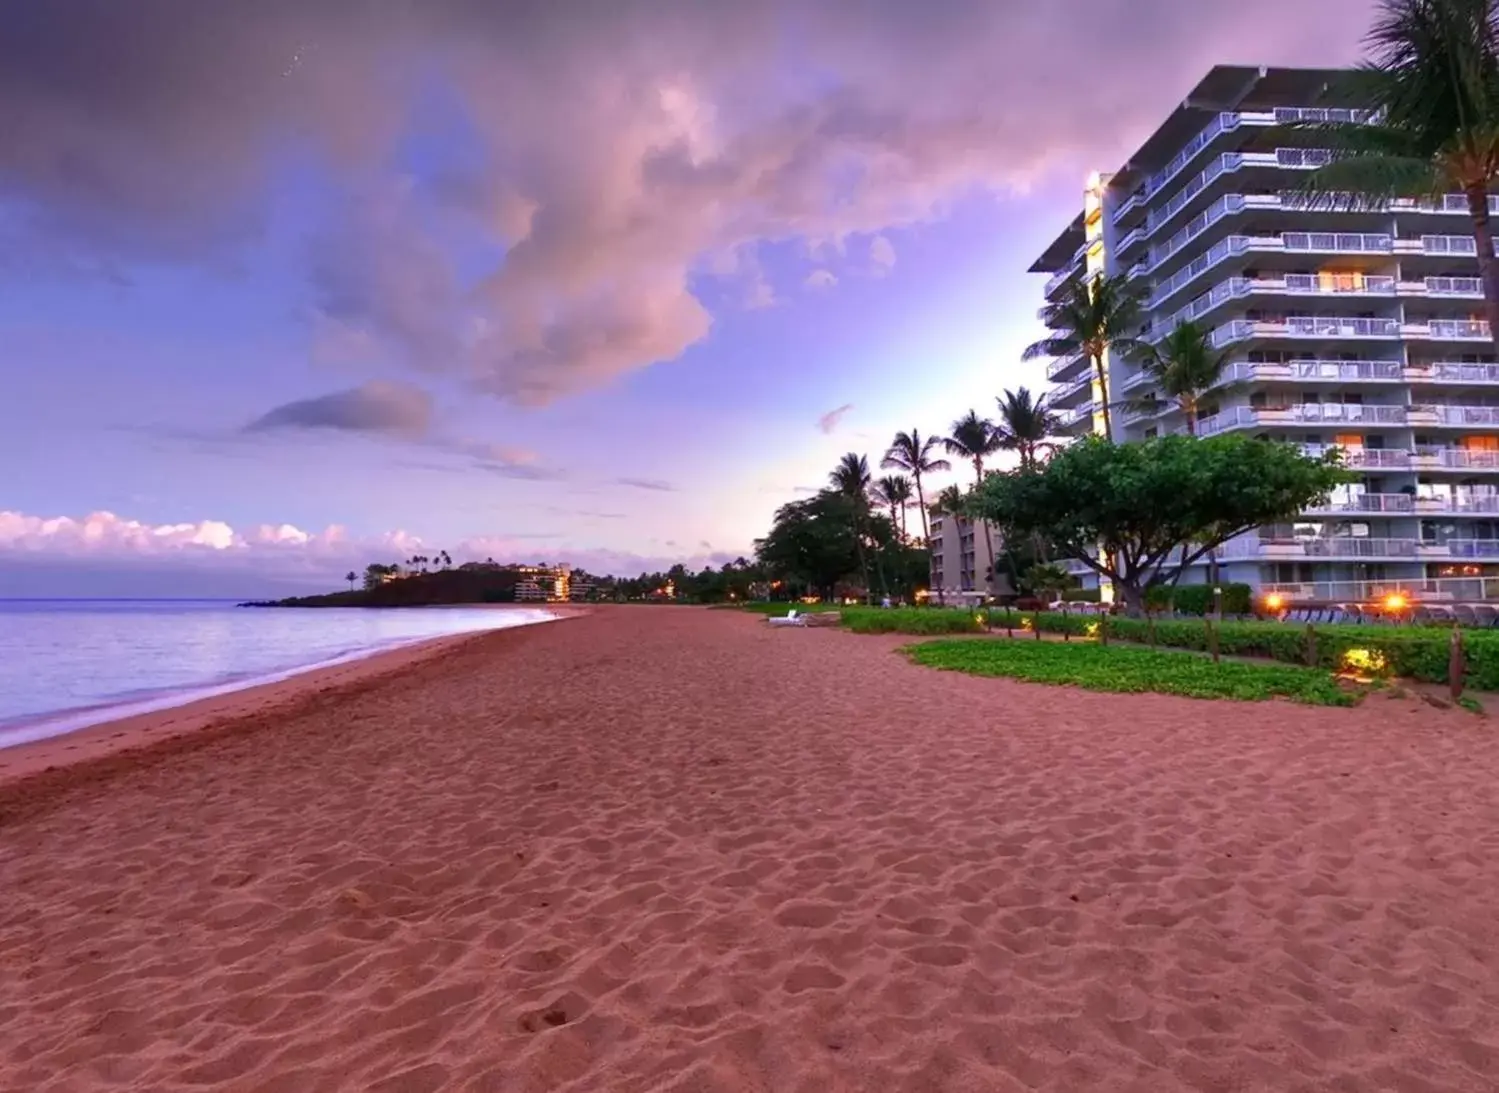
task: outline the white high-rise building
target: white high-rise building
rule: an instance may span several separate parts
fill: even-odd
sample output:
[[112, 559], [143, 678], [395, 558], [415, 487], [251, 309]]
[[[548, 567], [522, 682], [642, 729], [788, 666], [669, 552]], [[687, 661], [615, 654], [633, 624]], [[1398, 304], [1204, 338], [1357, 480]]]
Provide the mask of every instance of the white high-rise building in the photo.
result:
[[[1336, 444], [1360, 478], [1319, 510], [1231, 541], [1219, 553], [1221, 577], [1305, 600], [1368, 600], [1394, 588], [1457, 599], [1499, 598], [1499, 374], [1479, 280], [1467, 197], [1452, 193], [1439, 200], [1396, 200], [1383, 210], [1310, 207], [1299, 192], [1308, 171], [1329, 160], [1312, 133], [1285, 130], [1286, 122], [1331, 117], [1365, 120], [1356, 103], [1326, 105], [1334, 70], [1215, 67], [1119, 171], [1088, 180], [1083, 210], [1034, 264], [1031, 272], [1048, 273], [1047, 300], [1075, 281], [1103, 272], [1138, 279], [1149, 288], [1145, 338], [1156, 342], [1186, 318], [1210, 331], [1215, 346], [1233, 349], [1232, 378], [1245, 386], [1202, 412], [1200, 435], [1237, 430], [1298, 443], [1314, 453]], [[1173, 406], [1146, 410], [1116, 405], [1150, 392], [1150, 382], [1129, 360], [1106, 360], [1113, 433], [1121, 441], [1184, 430], [1183, 417]], [[1099, 389], [1088, 360], [1079, 354], [1050, 363], [1051, 402], [1072, 434], [1103, 429]], [[1205, 562], [1187, 580], [1204, 580]]]

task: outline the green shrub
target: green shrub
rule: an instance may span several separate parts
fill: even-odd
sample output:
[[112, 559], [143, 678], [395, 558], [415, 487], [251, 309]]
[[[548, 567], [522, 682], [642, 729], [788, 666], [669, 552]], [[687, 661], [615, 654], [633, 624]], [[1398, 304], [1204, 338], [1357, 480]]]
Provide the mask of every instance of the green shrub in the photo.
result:
[[[1450, 630], [1434, 628], [1331, 624], [1313, 626], [1317, 666], [1336, 671], [1348, 667], [1348, 654], [1355, 649], [1374, 656], [1357, 656], [1361, 662], [1383, 660], [1383, 667], [1364, 671], [1429, 682], [1447, 683]], [[1304, 666], [1308, 650], [1306, 625], [1262, 621], [1230, 621], [1216, 625], [1220, 653], [1225, 656], [1261, 657]], [[1472, 631], [1464, 633], [1467, 662], [1466, 685], [1481, 690], [1499, 690], [1499, 633]], [[1154, 621], [1155, 642], [1161, 646], [1202, 651], [1207, 649], [1206, 622], [1197, 620], [1169, 619]], [[1144, 643], [1150, 639], [1147, 620], [1115, 616], [1109, 620], [1109, 634], [1120, 641]], [[1044, 632], [1077, 634], [1084, 619], [1052, 612], [1032, 616]]]
[[906, 652], [917, 664], [981, 675], [1000, 676], [1040, 683], [1074, 685], [1097, 691], [1130, 693], [1153, 692], [1204, 698], [1223, 698], [1250, 701], [1281, 697], [1316, 705], [1352, 705], [1358, 698], [1341, 687], [1329, 672], [1311, 668], [1226, 661], [1221, 663], [1177, 652], [1161, 652], [1129, 646], [1001, 640], [991, 641], [933, 642], [909, 647]]
[[894, 633], [918, 635], [933, 635], [982, 632], [984, 628], [984, 613], [980, 611], [948, 608], [883, 608], [854, 607], [841, 609], [841, 624], [852, 632], [865, 634]]
[[[1146, 603], [1150, 610], [1158, 612], [1173, 611], [1180, 614], [1204, 616], [1212, 611], [1213, 603], [1212, 586], [1205, 584], [1180, 584], [1174, 589], [1166, 585], [1155, 585], [1146, 590]], [[1217, 585], [1222, 591], [1222, 611], [1227, 616], [1249, 615], [1252, 611], [1253, 591], [1248, 584], [1233, 582]]]

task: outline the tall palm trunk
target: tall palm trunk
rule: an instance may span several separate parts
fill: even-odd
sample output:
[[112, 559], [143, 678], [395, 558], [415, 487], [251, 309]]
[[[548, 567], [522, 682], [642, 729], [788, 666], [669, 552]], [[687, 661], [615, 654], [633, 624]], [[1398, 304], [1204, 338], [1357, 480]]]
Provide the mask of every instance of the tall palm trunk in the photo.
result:
[[1486, 183], [1467, 187], [1466, 194], [1468, 201], [1480, 277], [1483, 285], [1487, 318], [1490, 325], [1491, 339], [1499, 350], [1499, 262], [1495, 261], [1493, 232], [1489, 212], [1489, 196]]
[[[983, 591], [987, 593], [992, 586], [992, 580], [995, 563], [991, 528], [987, 521], [983, 521], [987, 554], [987, 559]], [[976, 458], [973, 462], [976, 474], [976, 489], [982, 487], [983, 475], [983, 464], [981, 459]]]
[[[920, 473], [916, 471], [913, 475], [918, 497], [918, 502], [921, 515], [924, 542], [929, 561], [929, 578], [931, 573], [931, 562], [932, 546], [930, 534], [928, 514], [924, 499], [924, 490]], [[945, 594], [940, 584], [936, 589], [940, 605], [945, 607]]]
[[1103, 358], [1104, 350], [1100, 349], [1095, 353], [1090, 351], [1090, 355], [1099, 387], [1104, 428], [1106, 439], [1113, 441], [1112, 433], [1110, 401], [1108, 383]]
[[871, 602], [871, 594], [868, 565], [861, 528], [861, 522], [857, 513], [853, 517], [853, 530], [856, 542], [856, 547], [864, 586], [866, 606]]

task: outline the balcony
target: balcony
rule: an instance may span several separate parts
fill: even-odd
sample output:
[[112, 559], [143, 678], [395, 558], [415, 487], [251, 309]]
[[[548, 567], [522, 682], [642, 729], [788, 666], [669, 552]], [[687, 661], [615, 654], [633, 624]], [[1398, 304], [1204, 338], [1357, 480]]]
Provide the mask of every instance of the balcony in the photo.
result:
[[1355, 469], [1407, 469], [1413, 465], [1412, 452], [1400, 449], [1369, 448], [1319, 444], [1302, 444], [1300, 449], [1305, 456], [1319, 458], [1331, 451], [1340, 452], [1343, 466]]
[[1224, 371], [1225, 381], [1243, 383], [1296, 381], [1306, 383], [1406, 383], [1406, 371], [1399, 360], [1326, 360], [1309, 358], [1284, 362], [1236, 362]]
[[1499, 407], [1483, 406], [1469, 406], [1445, 404], [1411, 405], [1409, 416], [1411, 424], [1435, 427], [1451, 427], [1494, 426], [1499, 425]]
[[1401, 332], [1406, 338], [1451, 341], [1492, 341], [1488, 321], [1475, 320], [1432, 319], [1425, 322], [1407, 322], [1400, 327]]
[[1413, 457], [1412, 464], [1418, 469], [1474, 471], [1499, 471], [1499, 451], [1437, 446], [1418, 446]]
[[1212, 334], [1213, 346], [1217, 348], [1248, 339], [1301, 338], [1367, 340], [1391, 340], [1400, 338], [1402, 328], [1397, 320], [1380, 318], [1351, 318], [1336, 316], [1313, 316], [1309, 317], [1288, 317], [1277, 320], [1234, 320], [1217, 327]]
[[1150, 384], [1154, 377], [1147, 371], [1137, 371], [1129, 376], [1119, 383], [1117, 388], [1118, 394], [1142, 388]]
[[1414, 501], [1414, 512], [1424, 514], [1488, 515], [1499, 514], [1499, 494], [1449, 494], [1440, 496], [1415, 496]]
[[1362, 493], [1352, 497], [1331, 500], [1327, 503], [1309, 509], [1308, 513], [1328, 514], [1409, 514], [1415, 511], [1415, 499], [1407, 493]]
[[1406, 406], [1339, 403], [1303, 403], [1274, 407], [1234, 406], [1202, 420], [1197, 427], [1199, 435], [1207, 436], [1236, 429], [1278, 426], [1311, 426], [1352, 424], [1362, 426], [1397, 426], [1407, 424], [1407, 410]]
[[1093, 376], [1089, 373], [1085, 373], [1054, 389], [1047, 397], [1047, 402], [1053, 409], [1061, 409], [1070, 406], [1080, 397], [1090, 395]]
[[1079, 367], [1089, 363], [1086, 354], [1080, 351], [1064, 357], [1055, 358], [1048, 366], [1046, 372], [1047, 378], [1054, 382], [1060, 382], [1071, 377]]
[[1411, 282], [1401, 281], [1398, 286], [1397, 295], [1404, 296], [1434, 298], [1478, 299], [1485, 297], [1481, 279], [1476, 277], [1461, 277], [1439, 276], [1425, 278], [1421, 281]]
[[1194, 321], [1230, 300], [1253, 295], [1273, 295], [1358, 298], [1389, 297], [1395, 295], [1396, 283], [1394, 277], [1353, 274], [1319, 275], [1312, 274], [1289, 274], [1276, 278], [1229, 278], [1169, 317], [1156, 323], [1146, 337], [1150, 342], [1158, 341], [1183, 321]]
[[1150, 213], [1147, 222], [1147, 234], [1153, 235], [1172, 219], [1195, 198], [1199, 196], [1220, 177], [1247, 167], [1262, 167], [1287, 170], [1311, 170], [1331, 163], [1332, 151], [1325, 149], [1281, 148], [1271, 152], [1228, 152], [1213, 158], [1205, 168], [1159, 209]]
[[[1395, 240], [1394, 253], [1420, 255], [1435, 257], [1446, 256], [1473, 257], [1477, 254], [1476, 243], [1471, 235], [1449, 235], [1427, 234], [1416, 238]], [[1499, 240], [1495, 240], [1495, 252], [1499, 255]]]
[[1160, 308], [1171, 297], [1215, 266], [1233, 257], [1252, 252], [1312, 253], [1325, 254], [1390, 254], [1393, 246], [1393, 236], [1376, 233], [1317, 233], [1294, 232], [1277, 235], [1255, 236], [1233, 235], [1221, 240], [1180, 270], [1156, 286], [1148, 306], [1152, 309]]
[[1403, 538], [1382, 538], [1347, 536], [1332, 536], [1296, 539], [1260, 538], [1252, 535], [1225, 543], [1219, 552], [1220, 559], [1248, 558], [1269, 560], [1324, 559], [1413, 559], [1417, 557], [1418, 540]]
[[1404, 379], [1411, 384], [1434, 384], [1479, 385], [1499, 383], [1499, 364], [1456, 362], [1425, 362], [1404, 368]]
[[1429, 557], [1445, 557], [1469, 559], [1476, 558], [1499, 558], [1499, 539], [1450, 539], [1440, 543], [1422, 543], [1422, 555]]
[[1086, 422], [1091, 422], [1093, 410], [1093, 404], [1089, 402], [1060, 415], [1060, 421], [1062, 428], [1070, 430]]
[[1044, 290], [1044, 297], [1050, 300], [1060, 287], [1083, 271], [1084, 263], [1075, 261], [1071, 261], [1063, 268], [1052, 275], [1046, 283]]

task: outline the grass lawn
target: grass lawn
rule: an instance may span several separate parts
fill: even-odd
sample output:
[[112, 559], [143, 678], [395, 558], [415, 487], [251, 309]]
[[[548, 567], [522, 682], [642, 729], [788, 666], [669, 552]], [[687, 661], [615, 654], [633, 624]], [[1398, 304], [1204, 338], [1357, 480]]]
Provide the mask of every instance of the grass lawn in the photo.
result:
[[1280, 697], [1312, 705], [1351, 706], [1359, 696], [1344, 689], [1328, 671], [1280, 664], [1216, 663], [1202, 656], [1114, 645], [997, 639], [991, 640], [936, 641], [907, 647], [905, 651], [915, 663], [941, 669], [1049, 684], [1072, 685], [1095, 691], [1130, 693], [1154, 692], [1192, 697], [1254, 701]]

